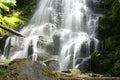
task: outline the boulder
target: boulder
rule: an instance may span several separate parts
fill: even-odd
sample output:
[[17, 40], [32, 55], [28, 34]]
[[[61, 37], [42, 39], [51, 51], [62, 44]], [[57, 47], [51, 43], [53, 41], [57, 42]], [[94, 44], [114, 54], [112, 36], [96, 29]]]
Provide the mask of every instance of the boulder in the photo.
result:
[[[51, 69], [46, 66], [43, 64], [39, 62], [35, 62], [28, 59], [17, 59], [13, 61], [9, 64], [8, 69], [8, 74], [6, 76], [4, 80], [52, 80], [52, 78], [50, 78], [50, 75], [52, 75], [52, 73]], [[49, 78], [48, 76], [49, 74]]]

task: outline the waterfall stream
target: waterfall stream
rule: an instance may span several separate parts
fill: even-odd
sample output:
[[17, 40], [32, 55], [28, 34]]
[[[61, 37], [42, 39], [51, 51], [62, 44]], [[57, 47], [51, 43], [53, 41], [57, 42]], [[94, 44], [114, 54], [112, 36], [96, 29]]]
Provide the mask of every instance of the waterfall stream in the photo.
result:
[[[93, 51], [97, 51], [97, 49], [99, 41], [96, 37], [96, 30], [98, 26], [98, 22], [99, 14], [94, 13], [91, 9], [90, 7], [93, 0], [40, 0], [37, 6], [37, 8], [33, 16], [29, 22], [29, 24], [22, 29], [21, 32], [25, 37], [24, 38], [13, 36], [10, 37], [11, 45], [9, 53], [7, 58], [11, 59], [12, 60], [18, 58], [31, 58], [36, 61], [37, 60], [46, 61], [52, 59], [54, 59], [58, 61], [59, 63], [59, 68], [60, 70], [73, 69], [80, 68], [84, 68], [84, 66], [83, 64], [89, 60], [91, 56], [90, 53]], [[6, 57], [7, 52], [6, 54], [5, 52], [2, 56]], [[8, 42], [8, 40], [6, 44], [10, 43]], [[92, 51], [91, 49], [92, 47]]]

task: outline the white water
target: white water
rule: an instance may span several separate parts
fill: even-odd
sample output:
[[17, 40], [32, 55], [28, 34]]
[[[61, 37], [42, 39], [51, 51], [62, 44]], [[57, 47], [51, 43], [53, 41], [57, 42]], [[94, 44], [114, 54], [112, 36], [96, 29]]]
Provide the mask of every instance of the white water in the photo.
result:
[[[16, 50], [14, 54], [12, 56], [8, 57], [12, 60], [16, 58], [22, 58], [31, 57], [29, 56], [28, 55], [28, 49], [30, 45], [31, 44], [32, 44], [33, 50], [33, 60], [37, 60], [37, 55], [41, 55], [40, 56], [44, 55], [48, 54], [46, 55], [55, 56], [44, 49], [47, 47], [39, 45], [38, 44], [38, 42], [42, 42], [42, 40], [45, 45], [51, 44], [49, 43], [53, 43], [58, 46], [53, 48], [58, 50], [57, 51], [56, 55], [59, 56], [59, 60], [60, 70], [64, 70], [70, 68], [77, 68], [81, 67], [83, 63], [90, 59], [90, 49], [91, 41], [94, 41], [94, 51], [97, 51], [99, 40], [96, 39], [96, 32], [95, 34], [98, 25], [97, 24], [99, 15], [96, 14], [91, 11], [88, 5], [89, 2], [92, 2], [89, 0], [40, 0], [40, 1], [35, 12], [28, 25], [23, 28], [21, 32], [21, 34], [25, 35], [26, 36], [23, 40], [22, 44], [18, 45], [20, 48], [21, 49]], [[59, 41], [56, 43], [58, 44], [54, 43], [54, 42], [53, 38], [55, 35], [59, 36]], [[43, 36], [43, 40], [38, 39]], [[55, 51], [50, 50], [53, 52]], [[58, 47], [59, 49], [56, 48]]]

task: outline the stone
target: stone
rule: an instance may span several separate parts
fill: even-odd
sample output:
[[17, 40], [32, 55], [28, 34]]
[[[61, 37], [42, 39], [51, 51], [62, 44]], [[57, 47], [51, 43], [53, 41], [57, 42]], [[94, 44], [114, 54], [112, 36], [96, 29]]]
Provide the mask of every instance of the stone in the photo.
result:
[[59, 69], [59, 63], [58, 58], [56, 59], [54, 59], [54, 57], [50, 59], [49, 59], [43, 62], [48, 66], [54, 71], [60, 70]]
[[5, 80], [52, 80], [52, 78], [45, 76], [44, 73], [49, 74], [49, 75], [53, 73], [52, 72], [51, 69], [47, 67], [41, 63], [39, 62], [35, 62], [31, 60], [27, 59], [17, 59], [13, 61], [9, 64], [8, 69], [8, 73], [5, 78]]

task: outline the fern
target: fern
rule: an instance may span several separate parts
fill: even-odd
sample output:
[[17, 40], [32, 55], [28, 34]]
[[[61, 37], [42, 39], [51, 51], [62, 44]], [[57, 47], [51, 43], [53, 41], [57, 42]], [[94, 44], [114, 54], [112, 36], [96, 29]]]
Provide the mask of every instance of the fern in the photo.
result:
[[8, 7], [12, 6], [16, 6], [16, 0], [0, 0], [0, 9], [4, 10], [5, 11], [9, 11], [11, 9]]
[[5, 11], [9, 11], [9, 7], [8, 7], [2, 3], [0, 3], [0, 8]]

